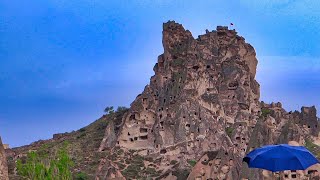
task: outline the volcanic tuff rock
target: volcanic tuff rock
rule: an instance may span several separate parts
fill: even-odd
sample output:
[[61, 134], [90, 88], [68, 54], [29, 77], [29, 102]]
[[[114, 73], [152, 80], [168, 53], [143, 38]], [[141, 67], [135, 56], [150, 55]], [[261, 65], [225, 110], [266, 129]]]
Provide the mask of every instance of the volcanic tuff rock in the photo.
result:
[[[180, 169], [190, 169], [189, 162], [201, 159], [204, 155], [212, 159], [223, 159], [228, 165], [221, 163], [215, 168], [222, 172], [218, 177], [239, 177], [239, 171], [241, 160], [248, 148], [249, 136], [248, 132], [252, 132], [260, 114], [259, 91], [259, 85], [255, 79], [257, 61], [253, 47], [245, 42], [244, 38], [237, 36], [236, 30], [230, 30], [226, 27], [219, 26], [216, 31], [209, 32], [194, 39], [189, 31], [184, 29], [182, 25], [170, 21], [163, 25], [163, 39], [164, 53], [158, 57], [158, 61], [154, 67], [155, 75], [151, 77], [150, 83], [131, 105], [129, 112], [125, 115], [121, 125], [116, 132], [113, 127], [109, 126], [100, 150], [116, 146], [126, 149], [137, 150], [140, 155], [162, 159], [157, 163], [151, 164], [158, 170], [168, 174], [171, 168], [169, 162], [177, 162]], [[234, 136], [240, 137], [242, 142], [234, 145], [234, 137], [227, 136], [232, 128]]]
[[[152, 169], [158, 173], [148, 176], [160, 179], [211, 179], [235, 179], [248, 178], [259, 179], [263, 177], [262, 171], [249, 169], [241, 162], [244, 155], [254, 148], [265, 144], [286, 143], [293, 140], [304, 144], [306, 140], [318, 136], [319, 131], [315, 108], [302, 107], [302, 112], [287, 113], [280, 103], [265, 104], [259, 102], [260, 92], [259, 85], [255, 79], [257, 62], [255, 50], [251, 45], [246, 43], [243, 37], [237, 35], [236, 30], [228, 30], [228, 27], [219, 26], [213, 31], [200, 36], [196, 39], [180, 24], [170, 21], [163, 24], [163, 41], [164, 53], [160, 55], [154, 69], [155, 75], [151, 77], [150, 83], [131, 105], [129, 111], [117, 125], [107, 127], [104, 139], [100, 147], [100, 151], [120, 149], [127, 153], [132, 151], [132, 155], [145, 157], [144, 166], [136, 169], [129, 164], [121, 163], [121, 159], [131, 155], [119, 156], [116, 161], [119, 166], [115, 166], [113, 171], [121, 170], [125, 177], [135, 179], [146, 177], [139, 171], [145, 169]], [[115, 175], [109, 176], [98, 170], [97, 179], [112, 179]], [[99, 169], [104, 169], [104, 163], [100, 163]], [[104, 162], [110, 160], [110, 157], [105, 157]]]
[[0, 139], [0, 179], [2, 180], [6, 180], [10, 179], [8, 177], [8, 172], [7, 161], [5, 151], [2, 143], [1, 136]]

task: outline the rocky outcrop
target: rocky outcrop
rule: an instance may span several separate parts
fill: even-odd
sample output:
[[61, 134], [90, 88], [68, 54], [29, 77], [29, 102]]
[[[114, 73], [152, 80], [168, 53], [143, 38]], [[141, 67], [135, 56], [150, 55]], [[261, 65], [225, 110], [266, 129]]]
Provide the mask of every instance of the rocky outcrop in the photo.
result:
[[[157, 164], [156, 169], [168, 174], [168, 164], [173, 161], [178, 163], [179, 169], [191, 169], [190, 162], [197, 161], [207, 154], [219, 151], [215, 159], [222, 162], [231, 162], [227, 166], [223, 163], [217, 165], [217, 172], [221, 172], [218, 177], [239, 177], [238, 173], [239, 165], [248, 147], [249, 136], [247, 132], [251, 132], [259, 117], [260, 110], [259, 95], [259, 85], [255, 79], [257, 61], [253, 47], [245, 42], [244, 38], [237, 35], [236, 31], [230, 30], [226, 27], [217, 27], [217, 30], [201, 35], [195, 40], [189, 31], [184, 29], [182, 25], [170, 21], [163, 25], [163, 39], [164, 53], [158, 57], [158, 62], [154, 67], [155, 75], [151, 78], [150, 83], [131, 105], [129, 112], [123, 119], [123, 123], [116, 140], [112, 129], [108, 129], [100, 149], [113, 147], [112, 140], [115, 145], [127, 150], [135, 150], [145, 157], [161, 158], [161, 161]], [[233, 142], [236, 135], [242, 141], [235, 146]]]
[[6, 180], [10, 179], [8, 177], [8, 172], [7, 161], [5, 151], [2, 143], [1, 136], [0, 139], [0, 179], [2, 180]]
[[[303, 107], [300, 112], [286, 112], [282, 107], [281, 103], [264, 104], [259, 102], [260, 92], [259, 85], [255, 79], [257, 62], [255, 50], [250, 44], [246, 43], [243, 37], [237, 35], [236, 31], [223, 26], [218, 26], [216, 30], [204, 34], [195, 39], [189, 31], [184, 29], [182, 25], [172, 21], [163, 24], [163, 41], [164, 53], [160, 55], [154, 69], [155, 75], [151, 77], [150, 83], [131, 105], [129, 112], [123, 117], [122, 122], [108, 127], [99, 151], [115, 148], [119, 148], [130, 154], [138, 154], [148, 159], [140, 170], [151, 168], [158, 172], [157, 176], [150, 176], [159, 179], [256, 179], [269, 178], [269, 173], [254, 169], [250, 169], [242, 161], [243, 156], [254, 148], [268, 144], [287, 143], [291, 140], [305, 145], [307, 139], [313, 139], [318, 136], [319, 130], [315, 107]], [[140, 174], [127, 166], [120, 162], [118, 169], [129, 179], [140, 179], [133, 173]], [[101, 163], [100, 170], [104, 168], [105, 164]], [[133, 174], [126, 176], [128, 170]], [[111, 158], [107, 156], [102, 162]]]

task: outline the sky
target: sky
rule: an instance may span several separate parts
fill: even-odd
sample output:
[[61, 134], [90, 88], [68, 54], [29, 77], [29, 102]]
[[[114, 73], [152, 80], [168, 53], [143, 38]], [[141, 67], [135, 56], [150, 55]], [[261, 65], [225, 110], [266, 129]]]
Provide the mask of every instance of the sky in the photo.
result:
[[269, 103], [281, 101], [285, 110], [300, 110], [301, 106], [315, 105], [319, 110], [320, 106], [320, 85], [320, 1], [316, 0], [211, 0], [73, 0], [35, 0], [31, 1], [9, 0], [0, 0], [0, 134], [4, 142], [13, 147], [25, 145], [37, 140], [51, 138], [54, 133], [67, 132], [78, 129], [89, 124], [103, 115], [103, 111], [106, 106], [128, 106], [145, 87], [154, 73], [152, 69], [157, 60], [157, 56], [163, 52], [162, 41], [162, 23], [173, 19], [192, 32], [194, 37], [205, 33], [206, 29], [213, 30], [218, 25], [228, 25], [232, 22], [240, 35], [255, 48], [259, 62], [256, 78], [261, 86], [261, 100]]

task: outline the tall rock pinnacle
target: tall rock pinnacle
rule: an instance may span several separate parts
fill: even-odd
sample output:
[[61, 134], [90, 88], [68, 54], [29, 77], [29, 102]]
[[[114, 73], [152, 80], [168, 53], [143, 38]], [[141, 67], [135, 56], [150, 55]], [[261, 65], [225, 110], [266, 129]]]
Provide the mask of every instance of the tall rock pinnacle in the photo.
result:
[[[255, 79], [257, 64], [255, 49], [233, 30], [229, 30], [226, 26], [219, 26], [213, 31], [209, 31], [195, 39], [189, 31], [184, 29], [182, 25], [171, 21], [163, 24], [163, 39], [164, 53], [159, 56], [154, 68], [155, 75], [151, 77], [150, 83], [131, 105], [130, 109], [123, 117], [121, 122], [110, 122], [100, 147], [101, 152], [110, 149], [113, 154], [125, 153], [116, 161], [110, 161], [110, 156], [106, 157], [100, 164], [96, 179], [102, 179], [114, 177], [121, 177], [120, 172], [127, 178], [137, 179], [151, 176], [160, 179], [242, 179], [260, 179], [267, 178], [271, 175], [256, 169], [248, 169], [247, 165], [242, 162], [242, 158], [251, 150], [262, 145], [294, 142], [302, 145], [308, 142], [319, 142], [319, 124], [315, 107], [302, 107], [301, 112], [288, 113], [282, 107], [281, 103], [266, 104], [259, 101], [260, 95], [260, 87]], [[102, 169], [107, 169], [112, 162], [116, 162], [106, 173]], [[126, 163], [118, 165], [124, 158]], [[135, 168], [143, 166], [141, 170]], [[140, 162], [137, 166], [136, 162]]]
[[[154, 67], [155, 75], [151, 77], [150, 83], [131, 105], [130, 109], [123, 119], [120, 127], [109, 126], [100, 150], [117, 146], [126, 149], [138, 150], [141, 155], [148, 156], [154, 156], [158, 155], [164, 158], [159, 166], [164, 167], [166, 163], [174, 160], [186, 164], [189, 159], [200, 159], [203, 154], [223, 149], [224, 153], [232, 155], [228, 160], [233, 159], [239, 163], [241, 162], [239, 157], [243, 156], [247, 148], [248, 134], [242, 133], [249, 130], [255, 125], [260, 111], [259, 102], [259, 85], [255, 79], [257, 61], [253, 47], [245, 42], [234, 30], [230, 30], [226, 27], [218, 27], [215, 31], [209, 32], [194, 39], [190, 31], [184, 29], [182, 25], [172, 21], [163, 24], [163, 39], [164, 53], [158, 57], [158, 61]], [[226, 127], [232, 126], [237, 123], [242, 128], [237, 128], [235, 133], [241, 135], [245, 142], [235, 147], [226, 132]]]

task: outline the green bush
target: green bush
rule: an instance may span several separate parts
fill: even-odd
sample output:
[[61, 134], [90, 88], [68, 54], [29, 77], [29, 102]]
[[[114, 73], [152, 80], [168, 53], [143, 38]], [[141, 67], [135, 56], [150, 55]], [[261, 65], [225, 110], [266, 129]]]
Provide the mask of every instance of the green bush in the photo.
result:
[[226, 127], [225, 130], [228, 136], [231, 138], [234, 128], [232, 127]]
[[110, 114], [114, 113], [114, 107], [112, 106], [108, 107], [107, 106], [104, 110], [105, 113]]
[[197, 161], [195, 160], [189, 160], [188, 163], [193, 167], [196, 165]]
[[128, 110], [128, 108], [124, 106], [118, 106], [117, 111], [118, 112], [120, 112]]
[[33, 151], [28, 153], [25, 162], [23, 162], [19, 159], [18, 161], [17, 159], [17, 169], [18, 175], [29, 179], [36, 180], [68, 180], [72, 179], [71, 166], [72, 168], [74, 164], [68, 155], [66, 149], [61, 149], [56, 152], [54, 156], [46, 154], [45, 155], [43, 151], [41, 155], [37, 152]]
[[272, 110], [266, 108], [262, 108], [261, 111], [261, 113], [262, 111], [261, 116], [266, 117], [272, 113]]

